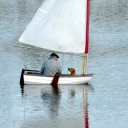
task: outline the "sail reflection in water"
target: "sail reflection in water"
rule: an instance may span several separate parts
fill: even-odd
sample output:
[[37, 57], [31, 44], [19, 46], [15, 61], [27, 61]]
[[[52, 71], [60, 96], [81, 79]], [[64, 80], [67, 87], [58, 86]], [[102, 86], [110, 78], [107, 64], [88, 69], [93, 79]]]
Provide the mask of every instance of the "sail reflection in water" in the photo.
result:
[[[85, 128], [89, 128], [89, 123], [88, 110], [88, 92], [89, 91], [85, 90], [86, 94], [85, 95], [86, 96], [84, 100], [84, 104], [85, 112]], [[84, 98], [84, 94], [83, 97]]]
[[33, 128], [38, 126], [38, 128], [46, 127], [49, 128], [63, 128], [68, 127], [72, 128], [76, 127], [85, 128], [89, 128], [88, 124], [87, 107], [87, 90], [88, 92], [94, 89], [92, 87], [91, 85], [62, 85], [58, 86], [42, 85], [44, 86], [36, 85], [26, 85], [21, 91], [23, 95], [24, 101], [24, 121], [23, 125], [24, 127], [28, 127], [28, 126]]

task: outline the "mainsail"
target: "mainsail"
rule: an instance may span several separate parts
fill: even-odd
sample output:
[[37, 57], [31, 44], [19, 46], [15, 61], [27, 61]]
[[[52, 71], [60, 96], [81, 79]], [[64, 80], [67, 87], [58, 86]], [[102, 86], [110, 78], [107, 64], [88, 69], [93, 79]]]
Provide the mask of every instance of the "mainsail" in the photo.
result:
[[80, 53], [85, 53], [85, 43], [86, 35], [87, 9], [87, 0], [45, 0], [47, 1], [45, 4], [43, 3], [36, 13], [26, 29], [21, 36], [19, 40], [19, 42], [20, 42], [24, 43], [43, 48], [47, 49], [61, 52]]
[[[38, 28], [38, 25], [41, 24], [42, 24], [41, 21], [47, 14], [54, 5], [57, 0], [44, 0], [41, 6], [38, 8], [31, 21], [28, 25], [24, 32], [22, 34], [20, 38], [19, 37], [19, 42], [24, 43], [26, 43], [32, 45], [31, 42], [31, 41], [28, 42], [27, 40], [29, 39], [30, 40], [30, 38], [33, 40], [34, 33], [33, 32], [37, 31], [33, 28]], [[36, 39], [35, 37], [34, 41]]]

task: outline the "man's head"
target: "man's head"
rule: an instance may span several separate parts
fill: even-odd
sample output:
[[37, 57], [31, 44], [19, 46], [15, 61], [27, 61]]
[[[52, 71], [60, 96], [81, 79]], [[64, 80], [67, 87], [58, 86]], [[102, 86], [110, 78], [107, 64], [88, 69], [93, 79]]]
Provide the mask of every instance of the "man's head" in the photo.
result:
[[59, 56], [55, 53], [51, 53], [50, 57], [55, 58], [53, 59], [58, 60]]

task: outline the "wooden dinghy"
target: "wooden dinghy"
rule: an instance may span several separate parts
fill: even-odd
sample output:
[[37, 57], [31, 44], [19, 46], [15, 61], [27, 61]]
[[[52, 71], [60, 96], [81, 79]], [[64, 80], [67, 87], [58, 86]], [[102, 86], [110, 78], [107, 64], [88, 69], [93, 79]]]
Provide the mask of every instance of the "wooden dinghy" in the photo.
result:
[[[54, 76], [48, 76], [50, 77], [44, 76], [39, 75], [39, 71], [33, 70], [28, 70], [22, 69], [21, 75], [20, 82], [21, 85], [30, 84], [45, 84], [43, 85], [49, 84], [49, 86], [52, 82], [54, 78]], [[82, 75], [72, 76], [68, 74], [61, 74], [59, 77], [58, 81], [58, 85], [63, 84], [85, 84], [89, 82], [93, 76], [93, 74], [89, 74], [85, 75], [87, 74], [80, 76]]]

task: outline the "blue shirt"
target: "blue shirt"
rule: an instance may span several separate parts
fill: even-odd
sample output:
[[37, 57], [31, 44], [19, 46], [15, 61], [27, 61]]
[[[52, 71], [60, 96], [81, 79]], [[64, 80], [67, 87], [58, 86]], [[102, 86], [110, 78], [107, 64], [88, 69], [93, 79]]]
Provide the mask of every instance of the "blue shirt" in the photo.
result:
[[40, 75], [47, 76], [55, 76], [56, 72], [62, 73], [61, 72], [61, 67], [58, 61], [53, 58], [50, 58], [44, 62], [41, 68]]

